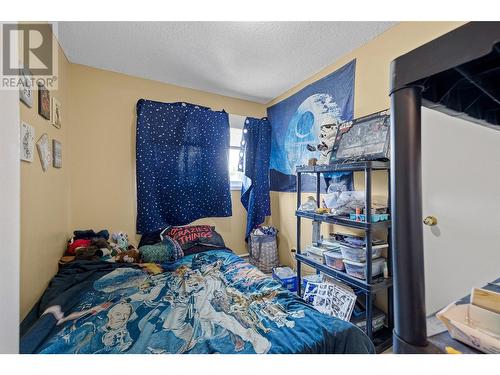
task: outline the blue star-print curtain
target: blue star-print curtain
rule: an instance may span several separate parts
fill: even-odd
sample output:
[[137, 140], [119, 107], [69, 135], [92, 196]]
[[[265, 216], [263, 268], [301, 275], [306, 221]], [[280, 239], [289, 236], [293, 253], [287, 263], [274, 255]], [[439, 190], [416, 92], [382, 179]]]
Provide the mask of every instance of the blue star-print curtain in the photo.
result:
[[229, 128], [228, 114], [223, 111], [213, 111], [208, 108], [186, 103], [165, 103], [140, 99], [137, 104], [136, 170], [137, 176], [137, 232], [142, 234], [158, 230], [169, 225], [184, 225], [202, 217], [226, 217], [232, 215], [229, 177], [228, 168]]
[[247, 212], [246, 239], [253, 229], [264, 222], [266, 216], [271, 214], [270, 204], [269, 183], [269, 165], [271, 141], [271, 126], [267, 118], [261, 119], [252, 118], [248, 117], [245, 121], [243, 132], [242, 145], [242, 159], [240, 166], [244, 173], [241, 194], [241, 201]]

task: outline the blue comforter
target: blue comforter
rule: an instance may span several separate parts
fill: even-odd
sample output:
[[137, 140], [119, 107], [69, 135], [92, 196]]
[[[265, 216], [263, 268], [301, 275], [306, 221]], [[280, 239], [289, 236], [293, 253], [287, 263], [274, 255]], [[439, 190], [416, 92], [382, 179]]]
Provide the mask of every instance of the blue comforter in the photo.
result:
[[229, 251], [220, 249], [187, 256], [173, 264], [150, 268], [131, 265], [84, 261], [74, 262], [62, 268], [54, 278], [40, 301], [22, 324], [21, 353], [374, 353], [373, 345], [364, 333], [352, 324], [320, 313], [293, 294], [281, 288], [280, 284]]

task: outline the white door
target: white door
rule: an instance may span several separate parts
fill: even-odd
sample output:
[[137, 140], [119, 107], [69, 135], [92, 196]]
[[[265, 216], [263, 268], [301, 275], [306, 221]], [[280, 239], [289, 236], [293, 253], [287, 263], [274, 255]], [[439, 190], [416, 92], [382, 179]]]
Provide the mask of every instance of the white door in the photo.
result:
[[429, 215], [436, 216], [438, 223], [434, 226], [423, 226], [424, 238], [425, 280], [427, 314], [431, 314], [457, 299], [467, 295], [473, 287], [481, 287], [486, 283], [500, 277], [500, 131], [490, 129], [422, 107], [422, 167], [423, 213], [424, 218]]

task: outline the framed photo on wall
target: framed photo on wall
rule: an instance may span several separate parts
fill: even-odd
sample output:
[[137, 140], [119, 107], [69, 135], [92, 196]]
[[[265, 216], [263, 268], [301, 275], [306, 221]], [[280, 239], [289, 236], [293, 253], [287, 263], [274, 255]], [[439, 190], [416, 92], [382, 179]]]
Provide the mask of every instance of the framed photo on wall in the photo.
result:
[[51, 119], [52, 125], [59, 129], [61, 128], [62, 122], [61, 105], [59, 101], [54, 97], [52, 97], [52, 108]]
[[43, 117], [48, 120], [50, 120], [51, 103], [50, 98], [50, 94], [49, 92], [43, 84], [39, 84], [38, 87], [39, 94], [38, 97], [38, 113]]
[[20, 96], [20, 100], [26, 105], [30, 108], [33, 106], [33, 94], [32, 79], [31, 72], [26, 68], [21, 68], [19, 74], [20, 72], [20, 82], [19, 86]]
[[47, 171], [47, 170], [50, 166], [52, 162], [51, 149], [50, 150], [49, 139], [47, 133], [44, 133], [39, 139], [37, 142], [37, 148], [39, 156], [43, 171]]
[[62, 166], [62, 146], [61, 142], [58, 141], [54, 139], [53, 138], [52, 143], [53, 167], [56, 168], [61, 168]]
[[28, 162], [33, 162], [34, 150], [34, 145], [35, 131], [34, 127], [22, 121], [21, 126], [20, 138], [21, 149], [21, 153], [20, 160]]

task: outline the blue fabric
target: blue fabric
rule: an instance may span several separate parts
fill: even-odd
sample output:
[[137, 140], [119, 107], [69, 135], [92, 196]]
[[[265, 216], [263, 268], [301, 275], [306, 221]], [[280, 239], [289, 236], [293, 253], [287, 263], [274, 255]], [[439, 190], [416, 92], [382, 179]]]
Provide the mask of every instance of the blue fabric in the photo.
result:
[[142, 269], [131, 267], [112, 268], [107, 264], [72, 265], [61, 269], [45, 293], [43, 305], [38, 306], [38, 319], [21, 335], [21, 353], [80, 353], [84, 354], [177, 353], [373, 353], [374, 349], [370, 340], [360, 329], [350, 323], [320, 313], [294, 294], [282, 288], [279, 283], [229, 251], [220, 249], [187, 256], [172, 264], [163, 264], [164, 272], [153, 275]]
[[229, 135], [228, 113], [222, 111], [213, 111], [207, 108], [185, 103], [164, 103], [141, 99], [137, 104], [136, 172], [137, 176], [137, 233], [152, 232], [170, 225], [184, 225], [203, 217], [226, 217], [232, 215], [228, 163]]
[[[306, 145], [318, 146], [319, 142], [320, 127], [324, 121], [338, 123], [352, 120], [354, 113], [354, 89], [356, 60], [353, 60], [341, 68], [317, 81], [310, 84], [294, 94], [267, 109], [267, 115], [272, 127], [272, 141], [270, 163], [270, 190], [275, 191], [296, 191], [296, 165], [307, 165], [309, 158], [319, 158], [319, 151], [309, 152]], [[302, 177], [302, 188], [304, 192], [316, 192], [316, 176], [305, 174]], [[325, 181], [321, 181], [321, 190], [326, 191]]]
[[269, 185], [269, 162], [271, 142], [271, 126], [267, 118], [262, 119], [250, 118], [246, 118], [243, 133], [243, 170], [244, 174], [241, 193], [241, 201], [247, 212], [246, 239], [253, 229], [264, 222], [266, 216], [271, 215]]

